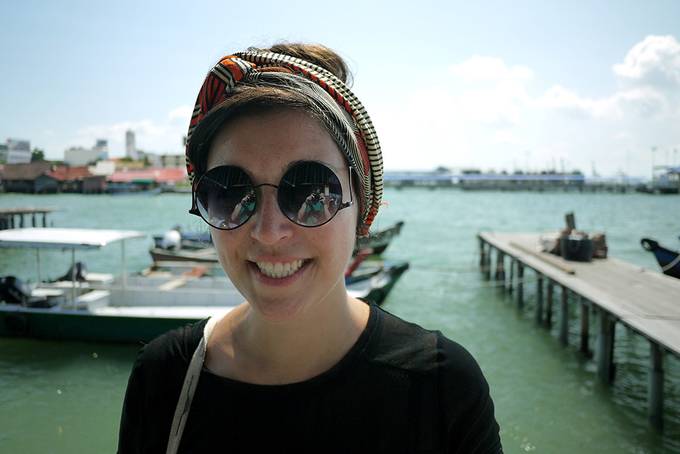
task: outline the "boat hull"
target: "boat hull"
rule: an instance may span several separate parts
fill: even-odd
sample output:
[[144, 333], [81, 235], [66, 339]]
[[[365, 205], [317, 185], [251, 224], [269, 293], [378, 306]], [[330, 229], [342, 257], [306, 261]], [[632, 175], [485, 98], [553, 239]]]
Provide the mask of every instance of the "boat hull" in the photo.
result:
[[130, 343], [146, 342], [170, 330], [198, 321], [204, 317], [156, 317], [105, 315], [88, 313], [81, 311], [40, 310], [7, 305], [0, 309], [0, 337], [24, 337], [55, 340], [69, 340]]

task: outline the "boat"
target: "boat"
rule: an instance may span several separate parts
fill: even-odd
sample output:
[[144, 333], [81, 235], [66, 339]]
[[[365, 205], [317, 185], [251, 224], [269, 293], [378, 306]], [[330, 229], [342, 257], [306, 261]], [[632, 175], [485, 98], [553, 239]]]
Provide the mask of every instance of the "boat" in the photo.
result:
[[[154, 262], [173, 261], [192, 261], [204, 263], [217, 262], [217, 258], [209, 231], [187, 232], [177, 226], [161, 235], [153, 235], [154, 245], [150, 250], [150, 254]], [[354, 251], [354, 255], [367, 250], [373, 255], [379, 255], [383, 253], [394, 237], [400, 234], [404, 222], [400, 221], [385, 229], [372, 233], [368, 237], [358, 239]]]
[[[168, 330], [213, 315], [224, 314], [243, 301], [242, 296], [230, 285], [218, 279], [205, 279], [189, 274], [178, 276], [142, 277], [126, 273], [125, 244], [128, 240], [147, 236], [141, 232], [117, 230], [31, 228], [0, 231], [0, 247], [35, 249], [38, 267], [38, 283], [30, 285], [13, 276], [3, 277], [0, 282], [0, 336], [17, 336], [38, 338], [122, 342], [145, 342]], [[97, 250], [120, 241], [122, 250], [122, 268], [119, 276], [97, 273], [83, 273], [83, 268], [75, 263], [75, 252], [83, 250]], [[45, 249], [70, 250], [72, 259], [71, 272], [52, 282], [40, 279], [40, 251]]]
[[[166, 262], [161, 266], [155, 266], [140, 273], [126, 273], [125, 241], [147, 236], [140, 232], [120, 230], [30, 228], [0, 231], [0, 248], [10, 247], [36, 250], [38, 273], [38, 282], [29, 286], [13, 275], [0, 278], [0, 336], [16, 336], [37, 338], [117, 342], [146, 342], [168, 330], [212, 316], [222, 315], [243, 302], [243, 298], [216, 263], [201, 264], [194, 262]], [[380, 305], [408, 266], [407, 262], [392, 264], [384, 264], [375, 272], [348, 285], [350, 295]], [[96, 250], [117, 242], [121, 242], [122, 260], [120, 276], [87, 272], [84, 266], [75, 261], [75, 251]], [[70, 250], [72, 262], [68, 273], [53, 281], [41, 280], [40, 251], [46, 249]]]
[[367, 249], [371, 250], [373, 255], [381, 255], [389, 245], [393, 238], [400, 234], [402, 228], [404, 223], [403, 221], [398, 221], [397, 223], [385, 229], [370, 233], [367, 237], [357, 239], [355, 250], [355, 255], [358, 251]]
[[653, 253], [664, 274], [680, 279], [680, 252], [668, 249], [662, 246], [655, 240], [647, 238], [641, 239], [641, 244], [644, 249]]

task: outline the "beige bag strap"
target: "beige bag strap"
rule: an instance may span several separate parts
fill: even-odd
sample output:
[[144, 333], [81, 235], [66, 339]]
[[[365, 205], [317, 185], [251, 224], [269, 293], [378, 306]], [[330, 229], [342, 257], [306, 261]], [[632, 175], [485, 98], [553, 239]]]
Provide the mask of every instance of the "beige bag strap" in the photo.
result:
[[188, 368], [185, 377], [180, 395], [175, 411], [172, 423], [167, 447], [166, 454], [176, 454], [180, 443], [193, 398], [204, 362], [207, 344], [209, 338], [215, 325], [220, 317], [210, 317], [204, 328], [203, 335], [198, 346], [194, 352]]

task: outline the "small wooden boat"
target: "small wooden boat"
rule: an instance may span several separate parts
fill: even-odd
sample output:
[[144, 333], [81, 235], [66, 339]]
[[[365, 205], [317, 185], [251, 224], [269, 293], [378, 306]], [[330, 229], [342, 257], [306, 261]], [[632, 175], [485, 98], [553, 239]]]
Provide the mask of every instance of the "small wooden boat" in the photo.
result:
[[368, 237], [358, 239], [355, 248], [355, 254], [359, 251], [368, 249], [372, 250], [373, 255], [381, 255], [389, 245], [393, 238], [399, 235], [404, 223], [402, 220], [393, 225], [380, 231], [370, 233]]
[[660, 245], [657, 241], [647, 238], [641, 239], [641, 244], [644, 249], [653, 253], [664, 274], [680, 279], [680, 252], [668, 249]]

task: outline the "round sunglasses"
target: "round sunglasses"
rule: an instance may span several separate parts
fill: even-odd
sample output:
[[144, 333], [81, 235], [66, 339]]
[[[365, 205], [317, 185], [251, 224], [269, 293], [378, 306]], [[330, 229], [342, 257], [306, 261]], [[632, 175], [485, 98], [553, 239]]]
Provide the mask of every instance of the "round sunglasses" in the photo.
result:
[[[199, 215], [212, 227], [222, 230], [233, 230], [245, 224], [256, 211], [262, 196], [260, 187], [269, 186], [277, 189], [277, 202], [280, 210], [291, 222], [303, 227], [318, 227], [327, 223], [341, 210], [353, 204], [352, 195], [350, 190], [350, 201], [344, 203], [342, 188], [338, 176], [327, 166], [317, 161], [301, 161], [292, 165], [283, 175], [278, 185], [267, 183], [255, 185], [246, 171], [239, 167], [227, 165], [212, 168], [200, 177], [193, 191], [193, 207], [190, 213]], [[351, 174], [351, 167], [349, 167], [349, 176], [350, 188], [352, 183]]]

